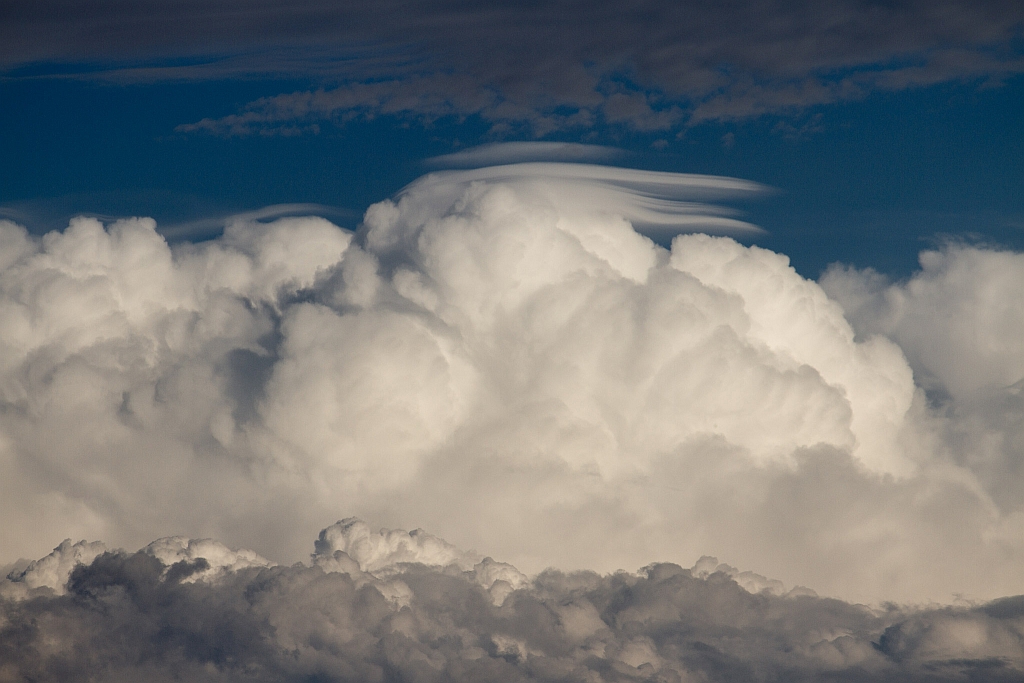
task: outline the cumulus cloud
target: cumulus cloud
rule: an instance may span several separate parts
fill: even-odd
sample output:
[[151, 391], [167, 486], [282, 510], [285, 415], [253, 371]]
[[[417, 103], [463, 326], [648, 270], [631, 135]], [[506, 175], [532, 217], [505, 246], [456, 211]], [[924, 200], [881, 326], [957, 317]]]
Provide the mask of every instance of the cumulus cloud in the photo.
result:
[[343, 121], [352, 116], [405, 115], [423, 118], [478, 115], [500, 130], [521, 125], [540, 137], [554, 129], [586, 127], [602, 121], [640, 131], [664, 130], [709, 119], [736, 119], [858, 98], [872, 92], [955, 81], [998, 83], [1023, 71], [1019, 48], [1024, 12], [1014, 0], [871, 3], [761, 0], [725, 3], [675, 3], [653, 0], [631, 4], [570, 0], [533, 5], [505, 2], [469, 7], [461, 3], [388, 0], [368, 6], [357, 3], [212, 1], [182, 0], [171, 13], [158, 4], [108, 0], [83, 6], [58, 0], [8, 2], [0, 34], [0, 69], [15, 73], [26, 66], [71, 77], [128, 80], [180, 80], [260, 75], [312, 78], [323, 86], [254, 101], [240, 111], [185, 124], [184, 130], [202, 129], [224, 134], [313, 132], [325, 120]]
[[[704, 557], [690, 570], [666, 562], [612, 575], [548, 570], [528, 580], [506, 564], [503, 576], [514, 575], [514, 586], [501, 578], [481, 581], [488, 558], [471, 570], [459, 563], [468, 555], [424, 531], [372, 530], [359, 520], [349, 518], [320, 532], [311, 564], [224, 563], [225, 549], [215, 542], [165, 538], [135, 553], [119, 551], [75, 555], [67, 543], [53, 551], [66, 564], [74, 554], [74, 567], [54, 586], [36, 590], [31, 596], [0, 597], [0, 676], [4, 680], [69, 681], [129, 679], [219, 681], [346, 680], [507, 681], [879, 681], [1019, 680], [1024, 671], [1024, 607], [1019, 597], [955, 607], [873, 609], [803, 592], [741, 585], [744, 574]], [[150, 549], [168, 545], [191, 550], [167, 554]], [[0, 582], [0, 589], [26, 581], [23, 575]], [[208, 571], [214, 564], [224, 567], [214, 578]], [[245, 551], [229, 551], [236, 557], [254, 557]], [[333, 549], [332, 565], [321, 561]]]
[[898, 342], [925, 386], [953, 399], [964, 400], [990, 387], [1009, 387], [1024, 379], [1024, 309], [1014, 295], [1024, 284], [1024, 254], [951, 243], [942, 249], [925, 251], [920, 256], [920, 270], [905, 282], [893, 283], [873, 271], [834, 266], [823, 276], [822, 285], [846, 310], [851, 322], [861, 335], [884, 334]]
[[92, 542], [80, 541], [73, 544], [70, 539], [66, 539], [45, 557], [29, 562], [23, 570], [13, 569], [0, 581], [0, 595], [12, 599], [23, 599], [42, 589], [58, 594], [64, 594], [66, 584], [73, 570], [79, 565], [88, 565], [98, 556], [106, 551], [104, 543], [96, 541]]
[[[932, 326], [909, 337], [880, 302], [904, 291], [906, 330], [933, 322], [922, 311], [1012, 291], [1018, 255], [976, 251], [974, 267], [967, 251], [942, 251], [911, 284], [881, 284], [870, 274], [836, 270], [819, 284], [798, 276], [783, 255], [704, 233], [678, 234], [666, 250], [633, 228], [645, 221], [712, 229], [714, 201], [756, 195], [761, 186], [739, 180], [560, 164], [527, 164], [430, 174], [368, 210], [356, 233], [316, 217], [238, 218], [216, 240], [168, 246], [150, 219], [74, 219], [66, 230], [36, 238], [9, 221], [0, 230], [0, 562], [41, 556], [63, 539], [101, 539], [112, 547], [139, 547], [155, 537], [173, 538], [143, 553], [161, 564], [193, 563], [204, 552], [210, 576], [306, 557], [308, 541], [327, 519], [356, 514], [376, 526], [427, 527], [455, 546], [418, 532], [378, 535], [346, 521], [324, 531], [315, 564], [360, 575], [385, 564], [420, 563], [472, 572], [493, 603], [518, 586], [515, 577], [551, 566], [605, 572], [663, 561], [689, 565], [704, 554], [825, 595], [860, 600], [986, 599], [1021, 592], [1019, 449], [1019, 392], [992, 379], [1014, 367], [1012, 315], [986, 314], [1007, 344], [1001, 357], [968, 333], [918, 348], [912, 342], [947, 334]], [[971, 397], [940, 405], [920, 368], [929, 367], [956, 392], [951, 359], [980, 367]], [[212, 538], [259, 554], [244, 557], [191, 544], [183, 538]], [[770, 580], [717, 568], [742, 584], [776, 590]], [[409, 592], [393, 582], [389, 595], [400, 602]]]
[[1015, 252], [953, 243], [937, 250], [924, 251], [920, 257], [921, 269], [905, 282], [892, 282], [874, 271], [832, 266], [822, 278], [822, 286], [842, 305], [859, 335], [883, 335], [896, 341], [903, 349], [919, 383], [927, 390], [937, 410], [944, 416], [946, 457], [969, 468], [981, 478], [994, 500], [1007, 514], [1015, 514], [1024, 499], [1019, 455], [1024, 451], [1024, 438], [1020, 418], [1024, 410], [1024, 308], [1017, 295], [1024, 286], [1024, 255]]
[[409, 532], [401, 530], [382, 530], [375, 532], [364, 522], [356, 518], [348, 518], [322, 530], [315, 546], [314, 559], [335, 558], [341, 552], [356, 562], [363, 572], [378, 572], [397, 564], [412, 563], [442, 567], [452, 565], [468, 570], [483, 558], [466, 553], [447, 542], [420, 529]]

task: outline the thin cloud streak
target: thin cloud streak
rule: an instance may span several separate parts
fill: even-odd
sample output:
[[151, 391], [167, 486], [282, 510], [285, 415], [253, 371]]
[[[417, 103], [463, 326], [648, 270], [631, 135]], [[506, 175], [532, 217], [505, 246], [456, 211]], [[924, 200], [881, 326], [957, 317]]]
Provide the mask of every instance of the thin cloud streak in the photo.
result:
[[521, 141], [516, 142], [490, 143], [427, 159], [423, 162], [426, 166], [434, 168], [457, 168], [494, 166], [530, 162], [566, 162], [587, 163], [607, 162], [629, 156], [629, 152], [623, 149], [604, 146], [561, 142]]
[[[642, 234], [654, 233], [662, 237], [689, 232], [704, 232], [709, 234], [742, 235], [766, 234], [762, 228], [730, 216], [739, 213], [731, 209], [698, 201], [748, 200], [772, 193], [772, 188], [750, 181], [726, 177], [641, 170], [590, 164], [528, 162], [466, 170], [439, 171], [422, 177], [399, 192], [397, 197], [443, 196], [459, 191], [475, 182], [497, 182], [513, 188], [522, 188], [534, 192], [560, 195], [550, 201], [588, 207], [591, 211], [624, 217]], [[519, 143], [512, 143], [511, 150], [520, 150]], [[487, 152], [500, 151], [504, 148], [489, 148]]]
[[[479, 115], [499, 131], [518, 126], [539, 137], [560, 129], [588, 128], [601, 121], [640, 131], [670, 130], [689, 123], [801, 111], [805, 107], [864, 97], [871, 92], [950, 82], [977, 81], [992, 85], [1021, 73], [1020, 39], [1024, 28], [1024, 10], [1013, 0], [878, 3], [767, 1], [727, 3], [582, 3], [576, 0], [534, 6], [511, 3], [473, 7], [452, 3], [412, 3], [395, 0], [367, 6], [357, 3], [184, 1], [170, 9], [150, 3], [102, 2], [84, 6], [53, 1], [8, 3], [8, 16], [0, 29], [0, 66], [12, 76], [55, 72], [82, 78], [112, 78], [124, 81], [282, 76], [314, 79], [320, 88], [254, 101], [238, 112], [183, 124], [182, 130], [205, 130], [229, 135], [304, 130], [321, 121], [343, 122], [349, 116], [407, 115], [418, 118]], [[302, 101], [320, 102], [309, 109]]]

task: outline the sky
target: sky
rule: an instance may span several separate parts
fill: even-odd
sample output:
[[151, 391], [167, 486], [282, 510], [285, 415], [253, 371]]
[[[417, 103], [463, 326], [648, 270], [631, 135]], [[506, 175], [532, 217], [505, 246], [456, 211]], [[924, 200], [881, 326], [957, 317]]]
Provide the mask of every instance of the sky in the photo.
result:
[[610, 680], [695, 681], [1019, 680], [1024, 674], [1024, 303], [1024, 9], [1019, 2], [430, 2], [0, 0], [0, 536], [0, 680]]
[[313, 203], [333, 207], [354, 228], [366, 207], [397, 191], [424, 172], [423, 160], [488, 142], [535, 140], [579, 142], [624, 148], [632, 167], [743, 177], [775, 187], [776, 196], [742, 207], [769, 232], [757, 243], [790, 255], [801, 274], [815, 278], [833, 261], [849, 262], [905, 277], [916, 267], [916, 254], [940, 235], [974, 233], [981, 239], [1019, 249], [1024, 214], [1018, 190], [1023, 174], [1018, 118], [1021, 105], [1020, 6], [1011, 1], [987, 3], [734, 2], [730, 3], [543, 4], [393, 3], [368, 9], [353, 3], [124, 2], [4, 4], [2, 80], [2, 131], [3, 172], [0, 211], [38, 233], [62, 227], [76, 213], [153, 216], [164, 229], [276, 204]]

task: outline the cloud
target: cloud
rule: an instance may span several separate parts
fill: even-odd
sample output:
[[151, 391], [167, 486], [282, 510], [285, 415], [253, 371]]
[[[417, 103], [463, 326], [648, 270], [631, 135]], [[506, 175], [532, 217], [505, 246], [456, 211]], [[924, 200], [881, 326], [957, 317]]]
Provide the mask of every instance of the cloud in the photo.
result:
[[21, 570], [14, 569], [5, 575], [0, 586], [0, 595], [11, 600], [24, 599], [35, 593], [63, 594], [68, 580], [73, 570], [80, 565], [89, 565], [98, 556], [106, 552], [106, 547], [99, 541], [90, 542], [82, 541], [73, 544], [70, 539], [66, 539], [45, 557], [30, 562]]
[[[704, 557], [691, 569], [664, 563], [609, 575], [549, 570], [529, 579], [480, 581], [487, 559], [470, 569], [459, 565], [460, 551], [423, 531], [373, 530], [352, 518], [322, 530], [312, 565], [234, 564], [211, 576], [209, 567], [221, 563], [225, 548], [213, 542], [163, 539], [135, 553], [116, 551], [80, 557], [56, 586], [37, 589], [30, 598], [0, 598], [0, 670], [8, 680], [67, 681], [109, 679], [244, 681], [319, 679], [364, 681], [387, 680], [791, 681], [795, 680], [900, 681], [1019, 680], [1023, 670], [1024, 610], [1019, 596], [976, 605], [872, 609], [799, 591], [743, 590], [734, 569]], [[335, 567], [321, 562], [327, 544], [338, 538], [364, 558], [367, 546], [392, 548], [388, 553], [371, 552], [374, 573], [367, 573], [342, 549], [335, 550]], [[168, 544], [197, 550], [186, 555], [150, 551]], [[0, 582], [1, 594], [24, 579], [17, 577]], [[65, 543], [53, 555], [70, 553]], [[504, 584], [500, 599], [493, 590]]]
[[[318, 563], [350, 558], [342, 569], [366, 573], [379, 561], [449, 563], [487, 577], [505, 572], [479, 558], [495, 556], [530, 574], [550, 566], [606, 572], [666, 561], [689, 565], [703, 555], [850, 601], [989, 598], [1021, 592], [1020, 563], [1019, 391], [1003, 384], [1017, 350], [1013, 316], [1019, 255], [985, 250], [936, 252], [907, 290], [898, 324], [850, 305], [852, 291], [875, 303], [889, 287], [853, 270], [839, 289], [837, 271], [818, 284], [800, 277], [781, 254], [703, 233], [677, 234], [667, 250], [637, 231], [632, 222], [712, 229], [715, 202], [758, 195], [762, 186], [740, 180], [555, 163], [431, 173], [369, 210], [355, 233], [316, 217], [235, 220], [216, 240], [168, 245], [150, 219], [74, 219], [66, 230], [36, 238], [8, 220], [0, 228], [0, 562], [42, 556], [63, 539], [101, 539], [111, 547], [139, 547], [156, 537], [212, 538], [285, 564], [307, 556], [307, 542], [327, 519], [356, 515], [375, 526], [427, 527], [470, 555], [420, 533], [379, 537], [346, 522], [326, 530]], [[939, 305], [977, 315], [973, 335], [941, 327], [931, 316]], [[955, 401], [939, 405], [922, 368], [932, 368]], [[195, 551], [177, 541], [158, 561], [195, 562]], [[973, 377], [972, 392], [957, 393], [955, 378]], [[191, 572], [236, 566], [226, 559]], [[754, 576], [734, 580], [771, 587]]]
[[994, 85], [1021, 72], [1019, 45], [1024, 14], [1013, 0], [868, 3], [763, 0], [722, 4], [644, 2], [626, 7], [614, 2], [492, 3], [477, 8], [449, 2], [424, 4], [393, 0], [373, 4], [269, 1], [243, 5], [234, 0], [179, 2], [173, 14], [155, 4], [109, 0], [84, 7], [55, 0], [10, 3], [0, 34], [0, 67], [11, 74], [110, 79], [123, 82], [264, 76], [313, 79], [318, 87], [254, 101], [238, 112], [187, 123], [180, 130], [210, 130], [221, 134], [292, 133], [315, 130], [322, 121], [342, 121], [351, 116], [407, 115], [418, 118], [479, 115], [498, 131], [517, 126], [538, 137], [555, 130], [592, 126], [601, 121], [639, 131], [664, 130], [690, 123], [798, 111], [809, 106], [862, 97], [871, 92], [946, 82], [978, 81]]
[[964, 400], [988, 387], [1011, 386], [1024, 379], [1024, 308], [1012, 296], [1024, 283], [1024, 257], [1018, 253], [951, 243], [942, 249], [924, 251], [920, 256], [921, 269], [906, 282], [894, 283], [872, 271], [833, 266], [822, 278], [823, 285], [845, 308], [851, 322], [861, 334], [884, 334], [898, 341], [925, 385], [956, 400]]
[[[428, 122], [451, 116], [463, 118], [472, 115], [479, 115], [493, 123], [495, 133], [512, 124], [525, 125], [538, 137], [556, 130], [591, 126], [594, 120], [593, 113], [574, 104], [570, 113], [532, 106], [530, 97], [511, 99], [494, 89], [483, 86], [472, 77], [464, 74], [417, 74], [402, 78], [351, 83], [337, 88], [295, 92], [260, 98], [247, 104], [237, 113], [217, 118], [204, 118], [197, 122], [180, 124], [174, 130], [180, 133], [205, 133], [229, 137], [233, 136], [319, 133], [322, 121], [342, 123], [358, 118], [371, 119], [380, 116], [410, 117]], [[600, 94], [581, 94], [581, 101], [600, 102]]]
[[[532, 193], [555, 194], [548, 201], [588, 207], [591, 211], [623, 216], [636, 230], [661, 236], [696, 231], [715, 234], [749, 235], [763, 233], [763, 229], [732, 217], [736, 212], [723, 206], [695, 201], [704, 200], [751, 199], [771, 193], [771, 188], [750, 181], [714, 176], [651, 171], [584, 164], [556, 163], [520, 163], [467, 170], [438, 172], [426, 175], [402, 190], [399, 196], [407, 198], [409, 203], [447, 201], [451, 193], [475, 182], [497, 182]], [[517, 150], [520, 143], [509, 143]]]
[[859, 335], [883, 334], [900, 344], [914, 370], [917, 380], [927, 391], [946, 419], [947, 458], [970, 467], [981, 479], [997, 504], [1010, 515], [1024, 500], [1019, 462], [1024, 440], [1019, 420], [1024, 408], [1024, 308], [1016, 294], [1024, 284], [1024, 256], [1016, 252], [952, 243], [940, 249], [921, 252], [921, 269], [905, 282], [892, 283], [876, 272], [833, 265], [821, 279], [826, 291], [842, 304]]
[[449, 168], [480, 167], [530, 162], [575, 162], [580, 163], [610, 161], [628, 155], [625, 150], [603, 146], [561, 142], [514, 142], [490, 143], [425, 160], [425, 164], [432, 167]]
[[291, 203], [265, 206], [255, 210], [234, 213], [219, 217], [209, 217], [160, 227], [160, 234], [171, 241], [185, 239], [194, 240], [218, 234], [228, 225], [235, 223], [248, 223], [282, 217], [316, 215], [325, 218], [333, 219], [358, 217], [357, 213], [352, 210], [313, 203]]
[[322, 530], [315, 546], [314, 558], [332, 558], [341, 552], [356, 562], [363, 572], [379, 572], [400, 563], [414, 563], [442, 567], [454, 565], [464, 569], [469, 569], [480, 561], [480, 557], [465, 553], [443, 540], [420, 530], [409, 532], [398, 530], [382, 530], [374, 533], [364, 521], [350, 517]]

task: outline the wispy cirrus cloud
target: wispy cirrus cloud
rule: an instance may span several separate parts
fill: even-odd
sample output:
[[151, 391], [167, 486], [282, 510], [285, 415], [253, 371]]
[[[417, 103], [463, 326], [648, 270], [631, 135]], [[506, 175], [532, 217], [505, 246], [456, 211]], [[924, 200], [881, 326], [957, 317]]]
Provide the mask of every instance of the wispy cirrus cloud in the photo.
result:
[[530, 162], [605, 162], [630, 156], [626, 150], [612, 147], [577, 143], [530, 141], [515, 142], [489, 143], [428, 159], [424, 162], [427, 167], [446, 168], [478, 167]]
[[141, 80], [284, 76], [315, 79], [321, 87], [254, 101], [240, 111], [184, 124], [183, 130], [203, 130], [227, 135], [313, 131], [319, 121], [342, 121], [351, 116], [408, 115], [420, 118], [479, 115], [497, 128], [520, 125], [534, 135], [604, 122], [640, 131], [671, 130], [687, 123], [782, 113], [863, 96], [876, 90], [966, 80], [994, 83], [1022, 72], [1020, 42], [1024, 12], [1019, 3], [1003, 0], [878, 3], [763, 0], [727, 3], [584, 3], [572, 0], [534, 6], [510, 2], [476, 7], [452, 2], [422, 4], [392, 0], [368, 6], [360, 3], [185, 1], [173, 5], [109, 1], [84, 5], [50, 2], [7, 2], [7, 17], [0, 31], [0, 66], [11, 75], [30, 66], [77, 77]]

